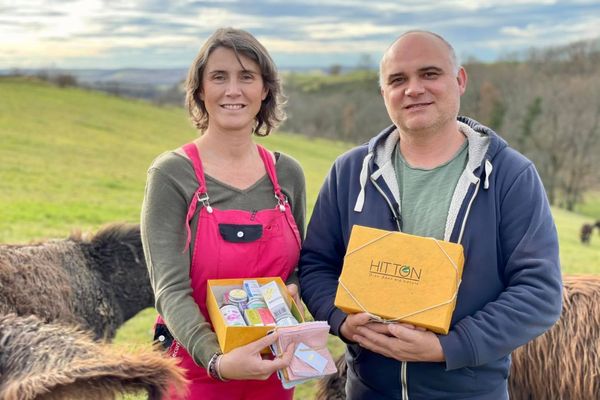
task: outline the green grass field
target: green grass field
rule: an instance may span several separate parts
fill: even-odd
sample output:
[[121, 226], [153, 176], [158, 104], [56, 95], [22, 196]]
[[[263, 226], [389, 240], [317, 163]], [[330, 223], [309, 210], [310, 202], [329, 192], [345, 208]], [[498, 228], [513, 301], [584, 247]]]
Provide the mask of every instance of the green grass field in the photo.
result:
[[[61, 89], [40, 82], [23, 79], [1, 78], [0, 84], [0, 243], [13, 243], [44, 239], [65, 237], [75, 230], [94, 231], [104, 224], [115, 221], [138, 222], [147, 168], [158, 154], [192, 140], [197, 134], [188, 121], [183, 109], [169, 107], [161, 108], [143, 102], [123, 99], [75, 88]], [[592, 193], [589, 202], [578, 207], [579, 214], [553, 209], [559, 232], [563, 270], [567, 273], [600, 273], [600, 236], [595, 234], [589, 246], [579, 244], [579, 229], [582, 224], [600, 219], [600, 195]], [[257, 140], [270, 149], [284, 152], [298, 159], [304, 168], [307, 180], [309, 214], [319, 188], [334, 158], [351, 146], [347, 144], [309, 139], [296, 135], [277, 133], [271, 137]], [[124, 325], [118, 332], [116, 344], [148, 346], [151, 339], [150, 327], [156, 312], [149, 308]], [[309, 399], [313, 397], [313, 384], [303, 384], [296, 391], [296, 399]], [[343, 347], [337, 339], [331, 338], [330, 347], [334, 355], [340, 354]]]

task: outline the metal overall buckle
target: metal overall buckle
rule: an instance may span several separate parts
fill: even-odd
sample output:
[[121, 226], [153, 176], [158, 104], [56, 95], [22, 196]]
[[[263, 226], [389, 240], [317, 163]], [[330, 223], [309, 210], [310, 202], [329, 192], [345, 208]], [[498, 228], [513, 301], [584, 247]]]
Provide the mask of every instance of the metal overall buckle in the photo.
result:
[[281, 196], [278, 196], [276, 193], [275, 196], [276, 200], [277, 198], [277, 203], [281, 212], [284, 212], [285, 210], [285, 205], [288, 204], [288, 200], [286, 196], [282, 193], [281, 192]]
[[197, 198], [198, 202], [202, 203], [202, 204], [207, 210], [207, 212], [212, 213], [212, 208], [210, 205], [209, 201], [209, 197], [207, 193], [206, 192], [204, 193], [197, 193]]

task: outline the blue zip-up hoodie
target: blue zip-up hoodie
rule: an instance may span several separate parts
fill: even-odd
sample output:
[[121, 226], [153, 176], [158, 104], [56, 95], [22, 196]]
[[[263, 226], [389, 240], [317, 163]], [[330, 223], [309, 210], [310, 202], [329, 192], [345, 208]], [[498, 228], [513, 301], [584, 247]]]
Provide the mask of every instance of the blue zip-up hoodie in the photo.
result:
[[[354, 379], [352, 398], [377, 399], [486, 399], [495, 400], [507, 398], [507, 381], [512, 351], [549, 329], [561, 315], [562, 283], [559, 262], [557, 233], [542, 183], [533, 164], [512, 148], [492, 130], [471, 119], [458, 117], [459, 127], [468, 140], [469, 159], [453, 194], [446, 224], [445, 240], [460, 243], [464, 246], [465, 266], [449, 333], [439, 337], [446, 361], [442, 363], [396, 361], [352, 344], [347, 345], [348, 379]], [[352, 226], [356, 224], [389, 230], [401, 230], [400, 198], [391, 155], [399, 136], [392, 125], [364, 145], [354, 148], [337, 159], [323, 185], [314, 208], [301, 254], [299, 275], [302, 298], [316, 320], [328, 320], [333, 334], [338, 335], [346, 314], [334, 306], [334, 299]]]

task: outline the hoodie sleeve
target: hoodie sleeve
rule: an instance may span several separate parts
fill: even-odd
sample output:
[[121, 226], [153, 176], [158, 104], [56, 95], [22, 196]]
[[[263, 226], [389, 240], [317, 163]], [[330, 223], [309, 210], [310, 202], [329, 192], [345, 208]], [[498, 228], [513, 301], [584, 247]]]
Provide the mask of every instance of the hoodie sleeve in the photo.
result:
[[331, 328], [331, 332], [339, 337], [339, 327], [348, 315], [334, 306], [334, 301], [345, 252], [345, 247], [338, 204], [338, 196], [336, 163], [331, 170], [322, 187], [317, 199], [307, 230], [306, 238], [302, 249], [299, 267], [299, 278], [302, 297], [310, 312], [316, 320], [327, 320]]
[[505, 356], [515, 349], [545, 332], [558, 320], [562, 307], [562, 286], [557, 233], [543, 186], [533, 164], [529, 163], [510, 184], [500, 199], [497, 243], [500, 259], [498, 270], [505, 283], [505, 288], [495, 300], [491, 301], [478, 311], [458, 321], [446, 336], [439, 336], [446, 359], [447, 370], [481, 365]]

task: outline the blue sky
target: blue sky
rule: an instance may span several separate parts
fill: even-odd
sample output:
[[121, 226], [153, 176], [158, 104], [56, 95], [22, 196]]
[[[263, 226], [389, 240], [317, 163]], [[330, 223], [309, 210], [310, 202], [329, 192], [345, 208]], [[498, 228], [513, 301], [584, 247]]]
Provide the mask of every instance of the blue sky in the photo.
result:
[[411, 29], [433, 30], [452, 42], [460, 58], [474, 57], [484, 61], [491, 61], [533, 47], [546, 47], [600, 37], [600, 0], [555, 1], [547, 0], [302, 0], [220, 0], [186, 1], [130, 0], [119, 1], [101, 0], [22, 1], [0, 0], [0, 68], [167, 68], [188, 67], [203, 42], [216, 27], [231, 26], [251, 31], [268, 48], [279, 67], [325, 67], [335, 64], [354, 66], [362, 60], [370, 59], [374, 66], [387, 46], [403, 31]]

